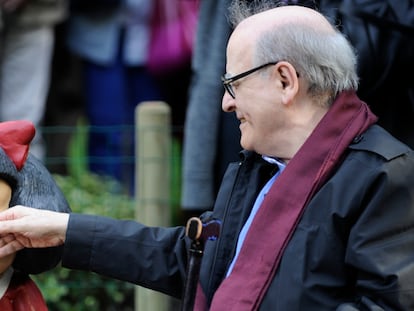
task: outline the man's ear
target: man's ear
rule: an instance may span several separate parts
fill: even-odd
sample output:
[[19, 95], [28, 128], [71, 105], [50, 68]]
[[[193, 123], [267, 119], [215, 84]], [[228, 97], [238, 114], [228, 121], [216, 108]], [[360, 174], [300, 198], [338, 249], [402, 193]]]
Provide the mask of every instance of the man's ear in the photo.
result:
[[299, 81], [298, 74], [294, 67], [288, 62], [282, 61], [277, 64], [276, 67], [277, 75], [280, 80], [282, 87], [282, 95], [284, 99], [285, 103], [290, 103], [299, 91]]

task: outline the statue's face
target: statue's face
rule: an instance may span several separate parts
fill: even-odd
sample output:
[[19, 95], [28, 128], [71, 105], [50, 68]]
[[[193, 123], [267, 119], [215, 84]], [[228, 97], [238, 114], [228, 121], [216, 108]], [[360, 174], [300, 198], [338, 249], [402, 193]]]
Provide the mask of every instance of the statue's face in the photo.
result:
[[[8, 209], [11, 198], [12, 192], [11, 188], [8, 183], [7, 183], [3, 180], [0, 179], [0, 211], [2, 211]], [[0, 258], [0, 274], [1, 274], [5, 271], [11, 266], [16, 255], [16, 253], [7, 256], [3, 258]]]

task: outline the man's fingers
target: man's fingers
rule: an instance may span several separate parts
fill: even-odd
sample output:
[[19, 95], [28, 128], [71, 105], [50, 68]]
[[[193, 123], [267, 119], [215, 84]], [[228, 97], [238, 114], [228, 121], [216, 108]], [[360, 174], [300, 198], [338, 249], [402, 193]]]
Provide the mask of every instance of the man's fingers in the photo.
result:
[[24, 246], [12, 236], [11, 235], [7, 235], [7, 236], [1, 238], [0, 241], [0, 258], [4, 257], [17, 252], [18, 251], [24, 248]]
[[0, 235], [6, 236], [12, 234], [16, 232], [21, 232], [21, 230], [19, 230], [19, 220], [0, 220]]
[[7, 234], [1, 237], [0, 238], [0, 247], [1, 247], [8, 244], [14, 240], [15, 240], [15, 237], [11, 234]]
[[26, 207], [22, 206], [14, 206], [4, 211], [0, 212], [0, 229], [3, 223], [2, 221], [6, 221], [10, 220], [17, 219], [24, 216], [25, 211]]

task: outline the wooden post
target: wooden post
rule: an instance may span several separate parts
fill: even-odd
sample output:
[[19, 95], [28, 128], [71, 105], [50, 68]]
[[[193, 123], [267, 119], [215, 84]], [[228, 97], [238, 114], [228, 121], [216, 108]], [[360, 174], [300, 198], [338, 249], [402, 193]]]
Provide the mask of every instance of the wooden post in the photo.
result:
[[[136, 215], [136, 220], [150, 226], [167, 226], [171, 225], [170, 188], [171, 138], [170, 129], [171, 115], [169, 106], [164, 102], [156, 101], [151, 102], [143, 102], [138, 105], [136, 109], [136, 187], [136, 200], [137, 204]], [[170, 307], [170, 298], [163, 294], [141, 287], [137, 286], [135, 294], [135, 311], [142, 311], [153, 310], [158, 311], [167, 311]]]

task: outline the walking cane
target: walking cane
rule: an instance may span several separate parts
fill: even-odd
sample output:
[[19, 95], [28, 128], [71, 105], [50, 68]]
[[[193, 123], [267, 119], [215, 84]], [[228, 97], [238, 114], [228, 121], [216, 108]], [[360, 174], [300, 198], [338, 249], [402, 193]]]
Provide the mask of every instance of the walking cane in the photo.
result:
[[196, 217], [192, 217], [187, 221], [186, 232], [186, 236], [192, 241], [189, 250], [189, 258], [187, 268], [187, 274], [184, 288], [181, 311], [193, 311], [198, 282], [202, 256], [204, 251], [204, 245], [207, 240], [215, 240], [218, 238], [220, 229], [220, 224], [216, 219], [203, 224], [200, 219]]

